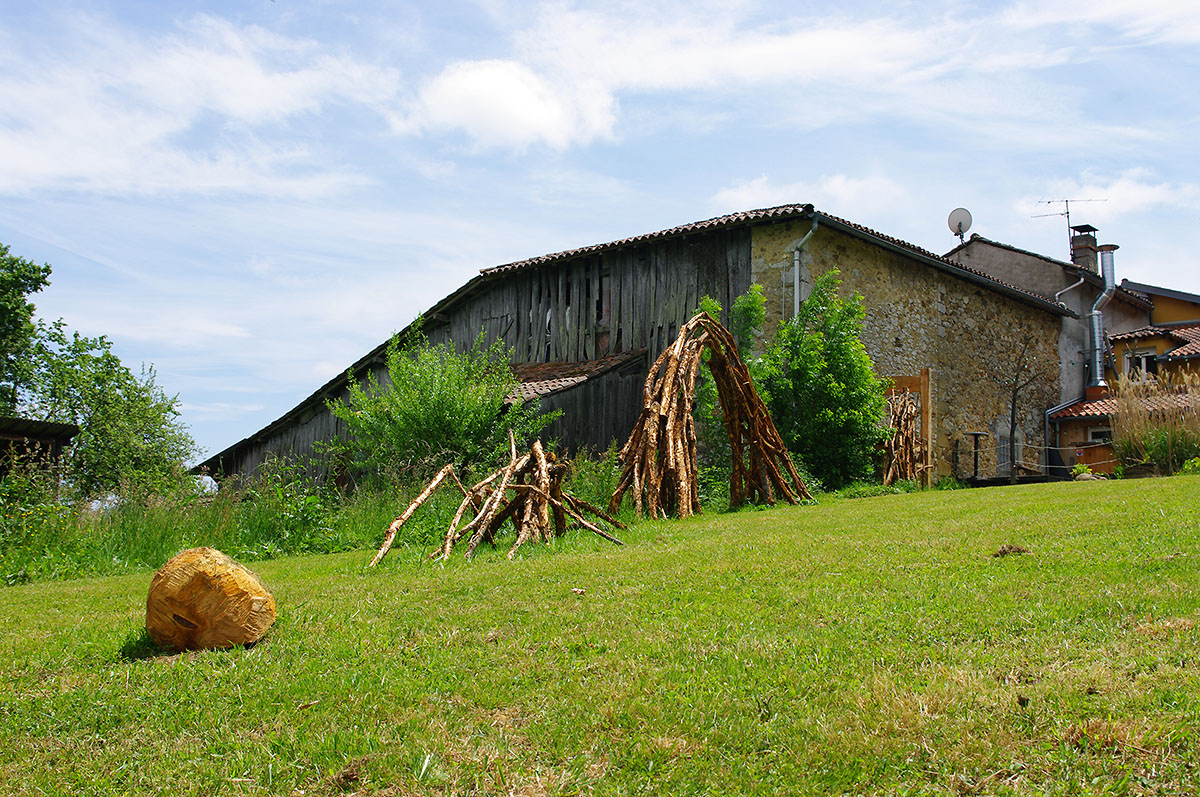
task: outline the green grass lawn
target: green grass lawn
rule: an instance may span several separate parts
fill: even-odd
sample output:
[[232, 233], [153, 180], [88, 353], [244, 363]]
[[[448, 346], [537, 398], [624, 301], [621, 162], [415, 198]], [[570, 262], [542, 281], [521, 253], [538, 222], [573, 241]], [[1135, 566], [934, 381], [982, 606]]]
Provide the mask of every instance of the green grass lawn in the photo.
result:
[[[552, 550], [527, 548], [515, 563], [489, 552], [468, 563], [424, 564], [415, 551], [398, 551], [375, 571], [364, 570], [368, 552], [270, 560], [253, 565], [276, 594], [281, 617], [264, 642], [246, 649], [147, 658], [141, 636], [149, 574], [24, 585], [0, 590], [0, 793], [758, 794], [828, 792], [901, 793], [1190, 793], [1200, 778], [1200, 476], [917, 493], [642, 525], [623, 534], [630, 543], [621, 549], [589, 536], [571, 536]], [[1003, 543], [1024, 546], [1029, 554], [992, 557]]]

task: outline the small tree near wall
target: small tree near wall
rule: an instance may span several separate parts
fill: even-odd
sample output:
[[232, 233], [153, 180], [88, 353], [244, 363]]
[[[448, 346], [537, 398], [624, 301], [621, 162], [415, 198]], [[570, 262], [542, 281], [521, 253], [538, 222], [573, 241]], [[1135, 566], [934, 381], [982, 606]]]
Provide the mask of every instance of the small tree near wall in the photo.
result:
[[891, 432], [883, 424], [886, 412], [885, 385], [877, 376], [860, 337], [864, 312], [859, 294], [846, 298], [839, 297], [840, 274], [834, 269], [814, 281], [812, 292], [795, 318], [781, 324], [765, 356], [765, 384], [770, 409], [781, 434], [790, 451], [801, 459], [806, 469], [828, 487], [838, 488], [853, 480], [871, 476], [879, 446]]

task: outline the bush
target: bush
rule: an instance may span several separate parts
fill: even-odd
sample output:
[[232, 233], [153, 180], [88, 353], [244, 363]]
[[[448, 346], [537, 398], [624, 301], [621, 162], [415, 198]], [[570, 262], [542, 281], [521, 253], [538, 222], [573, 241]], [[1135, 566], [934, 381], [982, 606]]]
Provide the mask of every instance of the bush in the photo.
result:
[[884, 425], [886, 402], [883, 382], [875, 375], [872, 363], [859, 337], [864, 313], [860, 295], [844, 299], [837, 294], [841, 279], [835, 269], [818, 278], [796, 318], [781, 324], [764, 358], [765, 399], [785, 444], [812, 474], [832, 490], [870, 476], [875, 466], [877, 447], [885, 441], [890, 431]]
[[335, 454], [344, 456], [355, 467], [396, 480], [409, 477], [424, 478], [449, 461], [462, 470], [493, 463], [504, 457], [509, 449], [508, 432], [511, 428], [520, 447], [537, 435], [558, 413], [540, 414], [537, 402], [508, 404], [507, 400], [519, 384], [508, 365], [508, 353], [500, 340], [485, 349], [481, 336], [467, 353], [457, 354], [451, 345], [431, 345], [418, 331], [402, 345], [396, 337], [390, 342], [386, 357], [388, 384], [383, 386], [372, 373], [365, 388], [349, 374], [349, 396], [347, 401], [337, 400], [327, 403], [332, 413], [348, 426], [349, 439], [332, 445]]
[[1116, 383], [1117, 413], [1112, 419], [1113, 449], [1123, 465], [1151, 464], [1161, 473], [1170, 474], [1180, 470], [1186, 461], [1200, 456], [1200, 374], [1185, 374], [1174, 377], [1164, 374], [1157, 379], [1140, 382], [1122, 378]]

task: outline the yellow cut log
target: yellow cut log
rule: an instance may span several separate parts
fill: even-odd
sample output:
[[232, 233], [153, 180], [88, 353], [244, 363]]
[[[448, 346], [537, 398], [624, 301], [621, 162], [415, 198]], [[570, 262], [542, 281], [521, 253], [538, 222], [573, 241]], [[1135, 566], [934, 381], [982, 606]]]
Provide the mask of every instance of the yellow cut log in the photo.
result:
[[158, 646], [179, 650], [220, 648], [259, 641], [276, 619], [276, 605], [273, 597], [257, 575], [218, 550], [202, 547], [185, 551], [172, 558], [159, 569], [152, 580], [147, 601], [146, 629]]

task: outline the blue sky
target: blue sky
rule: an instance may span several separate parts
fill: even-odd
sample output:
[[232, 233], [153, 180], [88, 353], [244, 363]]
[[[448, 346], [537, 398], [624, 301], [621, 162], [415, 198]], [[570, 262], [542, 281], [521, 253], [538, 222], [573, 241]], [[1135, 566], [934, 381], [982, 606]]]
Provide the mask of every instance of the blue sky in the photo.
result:
[[0, 239], [16, 253], [54, 265], [53, 284], [37, 298], [38, 312], [89, 334], [109, 334], [127, 364], [153, 363], [199, 443], [213, 454], [273, 420], [481, 268], [756, 207], [800, 201], [941, 253], [955, 245], [945, 218], [958, 205], [972, 210], [975, 233], [1057, 257], [1067, 257], [1066, 223], [1044, 199], [1104, 199], [1073, 205], [1072, 220], [1099, 226], [1101, 242], [1118, 243], [1117, 276], [1200, 293], [1200, 260], [1194, 235], [1200, 215], [1200, 4], [1190, 0], [1061, 0], [1054, 2], [521, 2], [374, 3], [327, 0], [30, 3], [0, 0]]

